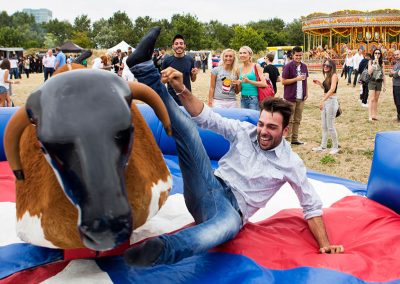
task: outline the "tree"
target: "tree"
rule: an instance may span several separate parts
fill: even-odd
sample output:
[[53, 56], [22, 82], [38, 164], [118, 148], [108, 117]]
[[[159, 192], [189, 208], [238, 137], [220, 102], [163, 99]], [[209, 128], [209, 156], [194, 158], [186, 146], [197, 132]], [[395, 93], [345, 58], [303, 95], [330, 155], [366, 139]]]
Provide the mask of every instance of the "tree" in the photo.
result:
[[55, 36], [56, 40], [56, 45], [60, 45], [64, 43], [67, 39], [68, 40], [72, 38], [73, 27], [69, 22], [65, 21], [58, 21], [58, 19], [53, 19], [55, 20], [51, 20], [47, 23], [44, 23], [43, 26], [45, 30], [46, 33], [51, 33]]
[[246, 27], [238, 25], [234, 27], [234, 35], [231, 41], [231, 42], [230, 46], [235, 49], [240, 49], [240, 47], [245, 45], [251, 47], [254, 53], [255, 52], [256, 53], [262, 50], [265, 50], [267, 44], [266, 43], [261, 34], [257, 32], [251, 27]]
[[99, 27], [99, 28], [98, 32], [93, 39], [95, 44], [97, 48], [109, 48], [119, 43], [120, 40], [119, 40], [118, 36], [114, 31], [111, 26], [107, 23]]
[[71, 39], [74, 43], [82, 47], [83, 48], [89, 48], [93, 47], [93, 44], [91, 39], [90, 38], [88, 33], [86, 32], [78, 31], [74, 31]]
[[134, 31], [134, 27], [132, 22], [128, 16], [125, 12], [118, 11], [114, 13], [112, 17], [108, 19], [108, 22], [109, 26], [114, 34], [115, 34], [116, 42], [114, 45], [123, 40], [127, 42], [134, 42], [135, 38]]
[[44, 47], [48, 48], [52, 48], [57, 45], [56, 42], [57, 42], [57, 38], [51, 33], [46, 33], [44, 37], [44, 42], [43, 40], [44, 46]]
[[0, 30], [0, 46], [13, 47], [19, 47], [24, 46], [26, 40], [25, 39], [24, 34], [13, 28], [9, 27], [5, 26], [7, 27], [1, 27]]
[[179, 15], [181, 14], [174, 14], [171, 19], [171, 24], [173, 33], [172, 34], [172, 38], [176, 34], [180, 34], [184, 36], [186, 45], [188, 49], [192, 49], [196, 50], [201, 49], [201, 39], [204, 35], [204, 26], [198, 21], [197, 17], [189, 14]]
[[223, 49], [229, 47], [230, 41], [234, 34], [234, 32], [233, 28], [232, 28], [227, 25], [222, 24], [219, 22], [214, 20], [209, 22], [209, 23], [204, 25], [205, 32], [205, 36], [203, 38], [203, 42], [204, 42], [203, 46], [208, 49], [210, 48], [215, 50], [216, 49]]
[[79, 15], [81, 16], [77, 16], [74, 20], [74, 27], [73, 25], [74, 32], [83, 32], [87, 34], [88, 36], [92, 31], [91, 26], [91, 22], [90, 17], [89, 19], [87, 15]]
[[303, 45], [304, 38], [304, 34], [302, 30], [302, 25], [300, 19], [296, 19], [291, 22], [292, 23], [287, 24], [284, 30], [287, 39], [286, 40], [286, 45], [299, 45], [299, 46]]

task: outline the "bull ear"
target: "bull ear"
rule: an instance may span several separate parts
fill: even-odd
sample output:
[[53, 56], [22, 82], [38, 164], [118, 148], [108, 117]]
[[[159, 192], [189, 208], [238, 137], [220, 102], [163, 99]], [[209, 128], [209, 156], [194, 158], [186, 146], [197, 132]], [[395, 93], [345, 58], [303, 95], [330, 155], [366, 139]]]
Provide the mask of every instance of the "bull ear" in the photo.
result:
[[29, 120], [26, 111], [25, 107], [21, 107], [11, 118], [6, 127], [4, 137], [4, 148], [6, 156], [11, 168], [16, 176], [17, 180], [24, 180], [24, 176], [21, 162], [20, 157], [20, 139], [24, 130], [29, 124]]
[[154, 110], [157, 116], [163, 124], [165, 130], [168, 135], [172, 135], [171, 122], [166, 108], [164, 104], [159, 96], [154, 90], [147, 86], [141, 83], [133, 82], [128, 82], [132, 95], [132, 99], [137, 99], [142, 101], [150, 105]]

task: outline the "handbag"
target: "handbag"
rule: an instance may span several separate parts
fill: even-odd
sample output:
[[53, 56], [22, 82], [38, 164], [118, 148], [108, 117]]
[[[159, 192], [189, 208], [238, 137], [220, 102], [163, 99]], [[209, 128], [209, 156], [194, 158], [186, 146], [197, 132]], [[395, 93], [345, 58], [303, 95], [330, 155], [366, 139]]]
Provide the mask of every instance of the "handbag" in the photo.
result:
[[363, 71], [360, 76], [360, 81], [364, 83], [368, 83], [370, 79], [371, 76], [370, 75], [368, 72], [368, 68], [366, 67]]
[[336, 117], [338, 117], [342, 114], [342, 110], [340, 106], [340, 105], [339, 103], [338, 109], [336, 113]]
[[[265, 87], [257, 87], [258, 95], [258, 100], [260, 103], [265, 99], [269, 97], [274, 97], [275, 93], [271, 83], [267, 81], [267, 86]], [[256, 77], [256, 81], [261, 81], [258, 72], [256, 65], [255, 63], [254, 68]]]

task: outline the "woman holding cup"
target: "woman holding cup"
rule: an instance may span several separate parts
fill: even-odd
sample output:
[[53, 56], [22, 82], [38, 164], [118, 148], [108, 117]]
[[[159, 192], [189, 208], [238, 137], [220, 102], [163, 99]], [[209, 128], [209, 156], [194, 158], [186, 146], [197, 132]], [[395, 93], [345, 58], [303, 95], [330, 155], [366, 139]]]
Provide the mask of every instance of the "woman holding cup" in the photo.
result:
[[321, 87], [324, 91], [320, 104], [321, 115], [322, 135], [322, 140], [320, 146], [312, 149], [313, 151], [320, 152], [325, 151], [327, 147], [328, 136], [330, 136], [332, 140], [332, 147], [329, 153], [333, 155], [339, 153], [338, 144], [338, 139], [336, 130], [334, 124], [337, 111], [339, 106], [338, 101], [336, 94], [338, 82], [338, 77], [336, 73], [336, 66], [333, 60], [327, 59], [324, 63], [322, 68], [322, 72], [325, 80], [322, 83], [318, 80], [313, 80], [313, 82]]
[[369, 115], [369, 121], [377, 121], [377, 114], [378, 102], [381, 91], [386, 91], [385, 84], [385, 75], [384, 71], [385, 69], [385, 65], [383, 62], [383, 58], [382, 53], [380, 49], [376, 49], [373, 54], [374, 59], [369, 61], [368, 66], [368, 72], [371, 77], [368, 84], [369, 94], [369, 101], [368, 105]]
[[211, 73], [211, 77], [208, 100], [208, 104], [210, 107], [233, 108], [237, 107], [236, 95], [240, 90], [240, 84], [237, 79], [237, 65], [236, 52], [232, 49], [225, 49], [221, 55], [221, 60], [218, 67], [212, 69]]

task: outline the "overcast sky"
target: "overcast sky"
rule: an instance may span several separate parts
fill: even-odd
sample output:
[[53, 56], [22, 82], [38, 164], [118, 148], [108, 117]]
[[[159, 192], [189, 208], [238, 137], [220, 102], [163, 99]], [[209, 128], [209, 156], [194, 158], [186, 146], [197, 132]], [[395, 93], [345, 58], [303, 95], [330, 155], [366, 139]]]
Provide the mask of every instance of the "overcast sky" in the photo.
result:
[[277, 17], [282, 19], [286, 22], [290, 22], [295, 19], [317, 12], [331, 13], [336, 11], [345, 9], [356, 10], [373, 10], [387, 8], [396, 9], [400, 9], [400, 1], [396, 0], [280, 0], [273, 1], [269, 0], [195, 0], [188, 1], [170, 0], [136, 0], [132, 1], [120, 0], [60, 0], [56, 1], [40, 0], [1, 0], [0, 10], [5, 10], [9, 15], [24, 8], [47, 8], [53, 12], [53, 18], [60, 20], [67, 20], [73, 23], [74, 18], [85, 13], [93, 22], [102, 18], [108, 19], [118, 10], [125, 11], [129, 16], [133, 20], [140, 16], [149, 16], [154, 19], [166, 19], [170, 20], [173, 14], [178, 14], [189, 13], [196, 16], [202, 22], [207, 22], [211, 20], [217, 20], [222, 23], [230, 25], [235, 23], [240, 24]]

